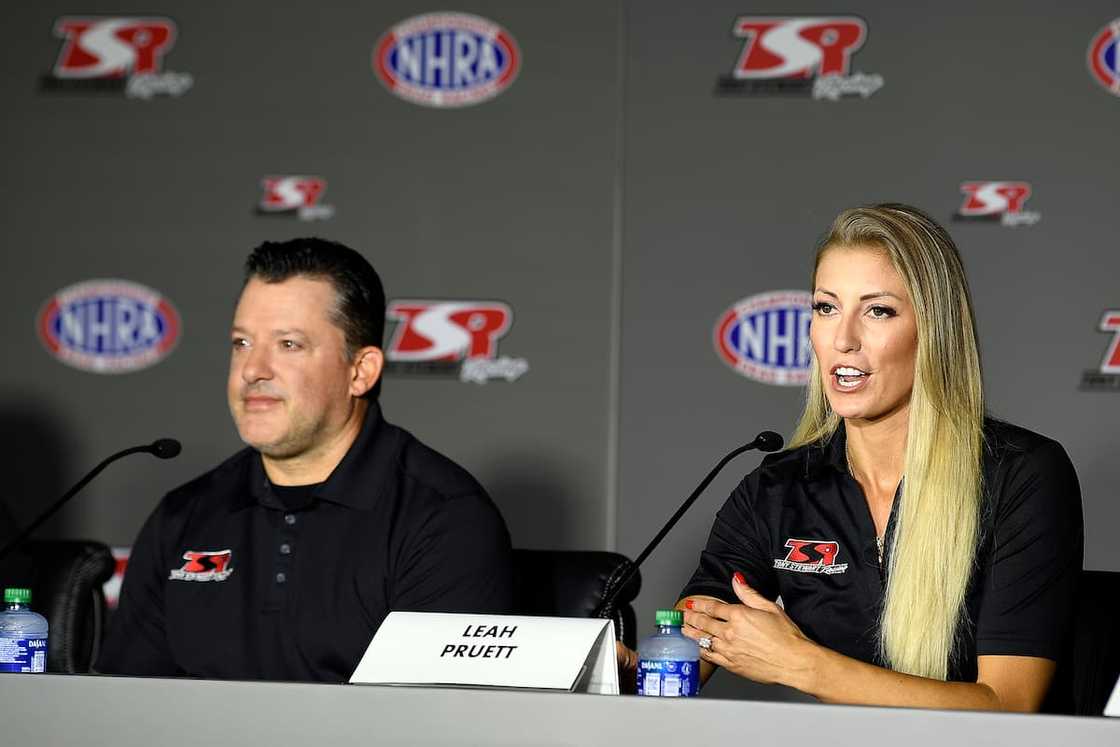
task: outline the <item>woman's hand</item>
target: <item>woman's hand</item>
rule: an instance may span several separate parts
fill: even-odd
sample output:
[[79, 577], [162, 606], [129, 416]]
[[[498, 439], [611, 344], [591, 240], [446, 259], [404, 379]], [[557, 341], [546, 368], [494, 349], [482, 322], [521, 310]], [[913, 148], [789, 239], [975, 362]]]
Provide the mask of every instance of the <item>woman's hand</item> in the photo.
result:
[[782, 609], [747, 585], [741, 573], [735, 572], [732, 587], [742, 605], [733, 605], [709, 599], [691, 598], [686, 601], [684, 635], [695, 640], [710, 638], [711, 647], [700, 649], [701, 659], [757, 682], [787, 684], [803, 681], [805, 673], [812, 668], [816, 647], [789, 618]]

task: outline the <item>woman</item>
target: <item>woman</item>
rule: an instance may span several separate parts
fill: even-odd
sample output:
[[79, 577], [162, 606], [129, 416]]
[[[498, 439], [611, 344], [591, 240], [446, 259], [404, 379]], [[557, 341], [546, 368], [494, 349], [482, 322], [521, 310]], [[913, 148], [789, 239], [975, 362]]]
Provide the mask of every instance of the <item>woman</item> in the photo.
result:
[[[924, 213], [905, 205], [885, 204], [842, 212], [818, 250], [813, 278], [812, 366], [806, 407], [787, 451], [767, 457], [739, 486], [719, 512], [699, 565], [677, 606], [686, 610], [684, 634], [700, 642], [704, 679], [718, 666], [755, 681], [789, 685], [828, 702], [927, 707], [1039, 711], [1068, 644], [1074, 590], [1082, 559], [1081, 504], [1076, 475], [1062, 447], [1051, 439], [986, 418], [972, 308], [960, 256], [946, 232]], [[633, 653], [623, 650], [623, 666], [633, 666]]]

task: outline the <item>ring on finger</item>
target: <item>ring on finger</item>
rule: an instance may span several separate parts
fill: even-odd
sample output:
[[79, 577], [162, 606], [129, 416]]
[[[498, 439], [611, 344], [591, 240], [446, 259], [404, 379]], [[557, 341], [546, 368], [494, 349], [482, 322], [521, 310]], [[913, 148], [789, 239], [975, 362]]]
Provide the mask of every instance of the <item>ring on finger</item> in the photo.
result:
[[712, 639], [707, 636], [703, 636], [697, 640], [698, 646], [703, 649], [710, 650], [712, 646]]

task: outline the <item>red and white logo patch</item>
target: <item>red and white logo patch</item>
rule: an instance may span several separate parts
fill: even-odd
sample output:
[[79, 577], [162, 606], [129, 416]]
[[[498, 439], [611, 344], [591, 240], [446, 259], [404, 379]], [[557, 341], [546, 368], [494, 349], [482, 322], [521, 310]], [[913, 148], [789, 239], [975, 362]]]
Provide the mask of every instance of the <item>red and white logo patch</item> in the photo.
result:
[[775, 569], [806, 573], [831, 575], [843, 573], [847, 570], [847, 563], [836, 563], [840, 550], [838, 542], [829, 540], [801, 539], [789, 538], [784, 546], [789, 551], [784, 558], [776, 558], [773, 565]]
[[1030, 183], [1022, 181], [969, 181], [961, 184], [960, 189], [964, 196], [964, 200], [955, 217], [958, 220], [981, 221], [997, 221], [1003, 225], [1012, 227], [1036, 224], [1040, 218], [1039, 212], [1024, 210], [1024, 204], [1033, 192]]
[[64, 41], [57, 59], [45, 83], [51, 89], [80, 88], [110, 90], [123, 89], [130, 98], [150, 99], [157, 95], [180, 96], [193, 86], [192, 75], [162, 70], [164, 58], [176, 42], [177, 26], [171, 19], [160, 17], [61, 17], [54, 24], [54, 34]]
[[513, 314], [510, 306], [499, 301], [395, 300], [389, 303], [386, 313], [387, 319], [398, 323], [386, 350], [388, 370], [400, 373], [434, 373], [438, 371], [457, 372], [461, 381], [480, 383], [499, 378], [511, 382], [525, 374], [529, 367], [525, 359], [498, 355], [499, 340], [511, 329]]
[[287, 175], [264, 177], [261, 181], [262, 193], [257, 208], [261, 214], [294, 214], [302, 220], [321, 220], [331, 218], [335, 212], [332, 206], [320, 204], [320, 200], [327, 187], [327, 181], [317, 176], [302, 176]]
[[1099, 367], [1096, 369], [1084, 371], [1080, 388], [1084, 391], [1107, 391], [1120, 392], [1120, 309], [1110, 309], [1103, 312], [1098, 329], [1111, 335], [1111, 340], [1107, 346]]
[[837, 100], [857, 96], [866, 99], [884, 86], [883, 75], [851, 72], [852, 56], [863, 46], [868, 34], [867, 24], [857, 16], [740, 16], [733, 21], [732, 35], [743, 42], [738, 58], [730, 74], [720, 77], [719, 88], [723, 93], [800, 95], [809, 94], [815, 99]]
[[171, 570], [169, 580], [194, 581], [224, 581], [234, 572], [231, 563], [232, 552], [230, 549], [211, 551], [199, 551], [189, 550], [183, 553], [182, 558], [186, 561], [182, 567]]

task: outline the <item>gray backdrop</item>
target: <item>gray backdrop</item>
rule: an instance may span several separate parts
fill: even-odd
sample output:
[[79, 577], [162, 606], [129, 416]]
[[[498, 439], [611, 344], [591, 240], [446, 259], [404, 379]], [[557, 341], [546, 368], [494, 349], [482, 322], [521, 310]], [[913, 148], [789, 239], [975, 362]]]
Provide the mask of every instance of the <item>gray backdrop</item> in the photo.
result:
[[[690, 5], [650, 2], [492, 3], [436, 7], [412, 2], [299, 4], [150, 2], [143, 5], [28, 3], [10, 8], [3, 31], [5, 279], [2, 325], [8, 359], [0, 380], [0, 421], [10, 462], [4, 533], [11, 532], [110, 451], [168, 434], [183, 441], [183, 455], [169, 464], [138, 456], [113, 467], [43, 533], [127, 545], [162, 493], [224, 459], [240, 446], [223, 400], [228, 326], [244, 255], [260, 241], [317, 233], [356, 246], [379, 268], [390, 298], [501, 300], [513, 308], [513, 328], [499, 341], [500, 354], [527, 359], [531, 369], [520, 380], [476, 385], [442, 377], [388, 376], [382, 397], [386, 415], [472, 470], [498, 501], [518, 547], [618, 550], [634, 556], [717, 458], [765, 427], [790, 435], [803, 391], [753, 382], [730, 370], [714, 353], [711, 328], [726, 307], [753, 293], [807, 286], [813, 244], [841, 208], [873, 200], [916, 203], [947, 225], [963, 251], [977, 306], [989, 402], [993, 413], [1061, 440], [1078, 468], [1086, 509], [1086, 568], [1120, 569], [1112, 534], [1117, 524], [1116, 391], [1078, 391], [1083, 370], [1097, 369], [1110, 337], [1097, 329], [1102, 310], [1119, 307], [1114, 140], [1120, 101], [1092, 80], [1084, 58], [1091, 38], [1119, 13], [1114, 3], [941, 2], [931, 7], [880, 2], [748, 5], [714, 1]], [[519, 77], [505, 93], [476, 107], [440, 111], [404, 102], [384, 90], [369, 66], [374, 42], [398, 20], [437, 9], [473, 12], [510, 30], [524, 58]], [[37, 338], [34, 322], [39, 307], [64, 286], [90, 278], [125, 278], [159, 290], [173, 302], [184, 320], [178, 349], [151, 369], [113, 376], [82, 372], [53, 360]], [[738, 14], [860, 15], [869, 29], [851, 70], [882, 74], [886, 86], [867, 99], [719, 95], [716, 80], [730, 71], [744, 44], [730, 33]], [[195, 86], [182, 97], [136, 101], [119, 94], [42, 91], [38, 85], [62, 49], [51, 27], [61, 15], [130, 15], [172, 17], [180, 32], [163, 68], [193, 74]], [[693, 568], [717, 506], [758, 457], [748, 454], [726, 472], [646, 566], [638, 614], [648, 630], [655, 607], [672, 603]], [[1027, 208], [1042, 214], [1034, 226], [954, 222], [964, 180], [1029, 181]], [[302, 173], [324, 177], [334, 217], [321, 223], [255, 213], [262, 176]]]

